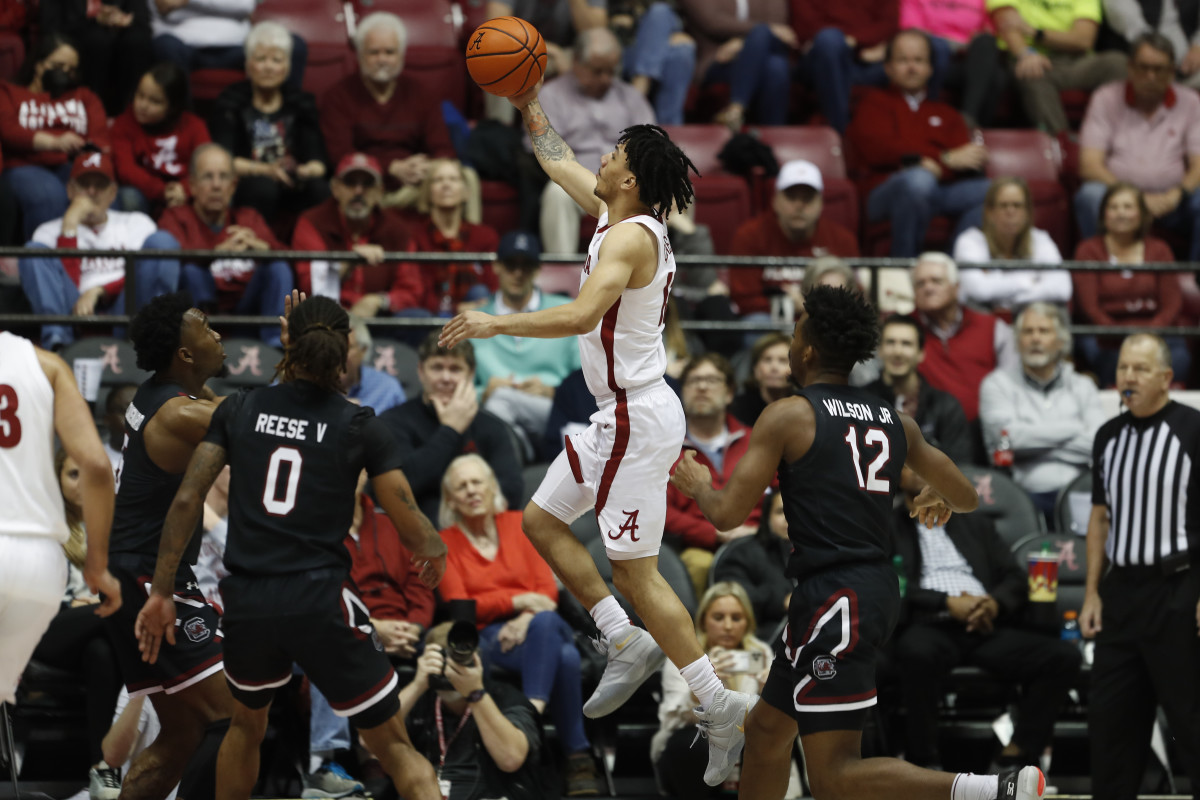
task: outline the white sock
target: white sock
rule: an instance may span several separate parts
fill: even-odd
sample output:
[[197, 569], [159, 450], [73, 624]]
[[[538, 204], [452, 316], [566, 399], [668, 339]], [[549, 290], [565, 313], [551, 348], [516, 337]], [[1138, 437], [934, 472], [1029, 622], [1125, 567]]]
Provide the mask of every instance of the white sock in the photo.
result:
[[970, 773], [958, 773], [952, 787], [951, 800], [997, 800], [998, 788], [998, 778], [994, 775], [977, 775]]
[[712, 702], [717, 692], [724, 688], [713, 667], [708, 657], [704, 655], [692, 663], [680, 669], [680, 673], [685, 679], [689, 687], [699, 701], [702, 710], [707, 708]]
[[628, 633], [626, 627], [632, 624], [624, 610], [611, 594], [592, 607], [589, 612], [603, 636], [608, 640], [613, 641]]
[[309, 773], [312, 774], [319, 770], [326, 760], [332, 759], [334, 752], [333, 750], [321, 750], [310, 752], [310, 766]]

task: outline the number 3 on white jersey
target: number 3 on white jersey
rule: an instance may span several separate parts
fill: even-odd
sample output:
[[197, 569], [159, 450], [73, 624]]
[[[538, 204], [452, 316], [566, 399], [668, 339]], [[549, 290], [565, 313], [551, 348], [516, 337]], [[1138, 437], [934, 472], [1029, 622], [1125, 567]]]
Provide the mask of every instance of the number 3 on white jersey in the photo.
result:
[[865, 446], [877, 445], [881, 450], [868, 467], [867, 475], [865, 481], [860, 462], [860, 453], [858, 445], [858, 431], [854, 426], [850, 426], [843, 440], [849, 445], [852, 455], [852, 460], [859, 488], [872, 493], [890, 493], [890, 481], [877, 476], [890, 459], [890, 443], [885, 431], [879, 428], [870, 428], [863, 438]]

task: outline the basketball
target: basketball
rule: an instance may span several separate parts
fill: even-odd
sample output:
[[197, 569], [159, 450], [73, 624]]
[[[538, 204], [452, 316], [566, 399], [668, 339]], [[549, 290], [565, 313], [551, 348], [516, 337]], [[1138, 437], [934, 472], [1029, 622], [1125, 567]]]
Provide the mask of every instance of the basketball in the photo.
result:
[[523, 19], [509, 16], [491, 19], [479, 26], [471, 36], [466, 49], [467, 68], [473, 80], [484, 90], [491, 94], [502, 97], [515, 96], [533, 87], [542, 77], [547, 61], [545, 40], [537, 29]]

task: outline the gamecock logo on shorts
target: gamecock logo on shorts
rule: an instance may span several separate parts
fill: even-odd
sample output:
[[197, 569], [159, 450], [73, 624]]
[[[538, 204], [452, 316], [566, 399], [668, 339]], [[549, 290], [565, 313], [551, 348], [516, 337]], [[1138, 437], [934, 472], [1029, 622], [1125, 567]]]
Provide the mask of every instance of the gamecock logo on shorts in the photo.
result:
[[195, 643], [201, 642], [211, 637], [212, 631], [201, 617], [193, 617], [188, 620], [181, 626], [184, 632], [190, 640]]
[[836, 659], [830, 655], [822, 655], [814, 658], [812, 665], [812, 673], [815, 678], [819, 680], [829, 680], [836, 676], [837, 671], [836, 666]]

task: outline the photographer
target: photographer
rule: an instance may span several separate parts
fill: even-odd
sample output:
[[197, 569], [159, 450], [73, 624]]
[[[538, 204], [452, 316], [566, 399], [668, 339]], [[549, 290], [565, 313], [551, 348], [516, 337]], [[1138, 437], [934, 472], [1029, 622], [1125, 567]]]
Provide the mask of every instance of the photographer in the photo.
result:
[[[400, 699], [414, 746], [434, 764], [443, 795], [451, 800], [472, 800], [503, 797], [509, 800], [533, 800], [542, 796], [538, 770], [541, 732], [534, 709], [519, 690], [505, 684], [485, 681], [477, 649], [460, 646], [447, 648], [447, 639], [453, 625], [445, 622], [429, 630], [413, 681], [401, 690]], [[454, 623], [476, 634], [471, 623]], [[477, 634], [471, 640], [477, 648]]]

